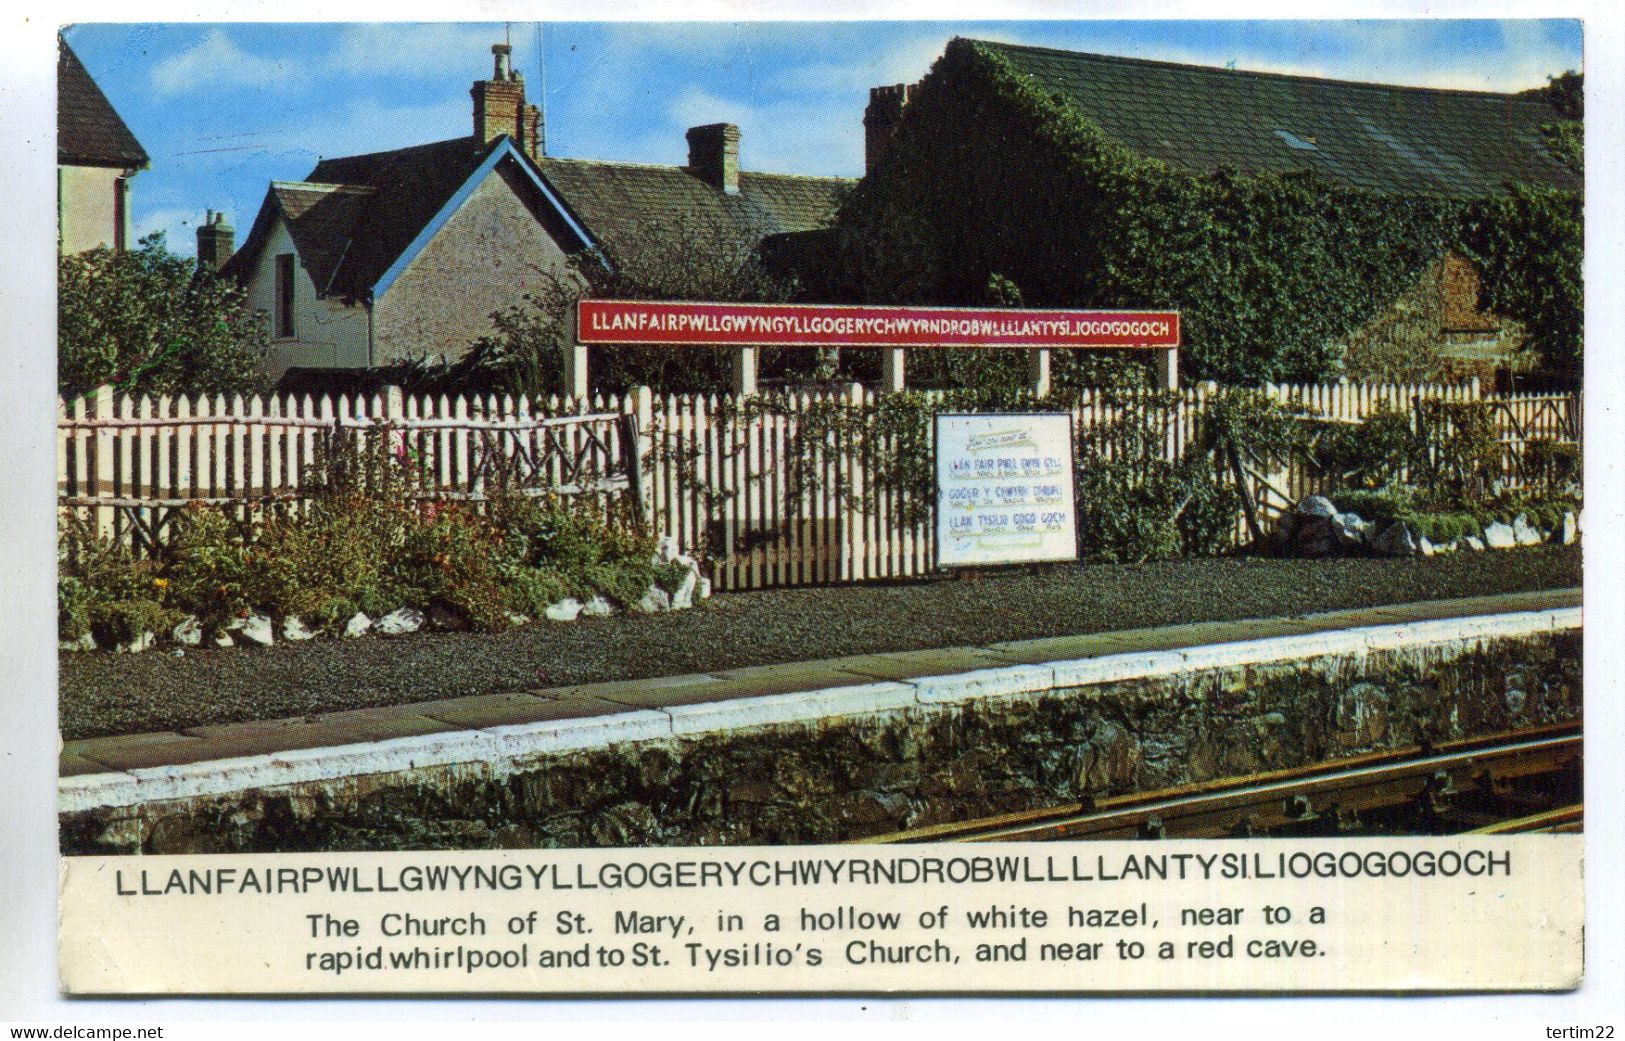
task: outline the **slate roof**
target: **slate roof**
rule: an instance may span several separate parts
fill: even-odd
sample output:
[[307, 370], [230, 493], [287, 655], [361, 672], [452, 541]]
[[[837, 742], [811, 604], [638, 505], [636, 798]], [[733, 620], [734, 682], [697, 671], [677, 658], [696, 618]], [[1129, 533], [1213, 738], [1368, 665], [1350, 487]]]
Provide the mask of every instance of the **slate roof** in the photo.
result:
[[301, 182], [273, 182], [270, 191], [274, 203], [286, 222], [300, 257], [316, 286], [325, 293], [335, 282], [335, 275], [346, 254], [352, 235], [377, 190], [368, 187]]
[[[466, 137], [389, 151], [319, 161], [303, 182], [274, 182], [250, 233], [221, 273], [245, 280], [277, 216], [286, 220], [302, 261], [322, 295], [360, 297], [375, 285], [500, 144]], [[532, 164], [572, 217], [613, 254], [617, 246], [642, 241], [638, 234], [683, 220], [730, 227], [759, 239], [769, 235], [818, 227], [832, 215], [846, 180], [741, 172], [739, 194], [726, 196], [683, 168], [545, 158]]]
[[855, 182], [849, 179], [747, 172], [740, 172], [738, 194], [724, 194], [686, 168], [611, 162], [545, 158], [537, 162], [544, 176], [593, 235], [612, 255], [633, 245], [652, 228], [685, 226], [724, 230], [755, 242], [771, 235], [809, 230], [823, 226], [833, 215], [846, 188]]
[[[320, 161], [306, 178], [307, 182], [360, 186], [373, 190], [370, 199], [356, 214], [342, 247], [343, 257], [327, 291], [347, 295], [360, 294], [373, 286], [497, 146], [497, 142], [485, 143], [471, 136], [395, 150]], [[301, 258], [309, 262], [300, 246]]]
[[1549, 154], [1539, 126], [1559, 118], [1553, 108], [1539, 97], [1340, 81], [1178, 64], [979, 41], [967, 41], [1006, 60], [1046, 94], [1063, 96], [1119, 146], [1200, 173], [1227, 166], [1245, 173], [1282, 172], [1307, 168], [1333, 181], [1386, 194], [1473, 197], [1502, 192], [1507, 181], [1529, 181], [1578, 191], [1582, 179]]
[[58, 164], [63, 165], [145, 168], [150, 161], [147, 154], [66, 42], [59, 38], [57, 136]]

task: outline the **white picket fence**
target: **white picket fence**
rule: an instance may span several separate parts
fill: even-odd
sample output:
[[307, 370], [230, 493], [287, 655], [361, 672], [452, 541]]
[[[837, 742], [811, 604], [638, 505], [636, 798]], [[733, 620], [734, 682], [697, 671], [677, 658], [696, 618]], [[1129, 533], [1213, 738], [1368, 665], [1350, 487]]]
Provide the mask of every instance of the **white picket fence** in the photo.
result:
[[[531, 402], [509, 397], [408, 397], [393, 388], [372, 397], [133, 398], [106, 388], [59, 403], [57, 444], [59, 497], [62, 508], [92, 520], [102, 533], [150, 551], [163, 543], [174, 511], [196, 501], [234, 508], [250, 523], [258, 506], [302, 500], [323, 436], [386, 424], [400, 454], [414, 462], [425, 498], [479, 498], [498, 469], [516, 483], [565, 492], [609, 492], [626, 500], [654, 533], [667, 535], [706, 560], [718, 588], [737, 589], [920, 576], [934, 567], [930, 524], [898, 522], [902, 502], [883, 487], [865, 495], [866, 466], [850, 446], [804, 444], [797, 424], [820, 397], [863, 408], [875, 403], [875, 389], [854, 386], [781, 398], [773, 409], [747, 408], [738, 400], [716, 395], [655, 395], [643, 387], [621, 396]], [[1418, 400], [1481, 401], [1478, 385], [1342, 384], [1266, 386], [1268, 395], [1334, 420], [1359, 421], [1379, 408], [1410, 409]], [[1531, 437], [1578, 442], [1581, 420], [1579, 396], [1529, 394], [1495, 398], [1509, 452]], [[1177, 459], [1191, 443], [1213, 384], [1182, 390], [1177, 406], [1153, 411], [1166, 459]], [[1080, 454], [1110, 455], [1115, 449], [1106, 433], [1122, 414], [1116, 395], [1085, 392], [1072, 410]], [[1254, 478], [1251, 496], [1267, 512], [1312, 487], [1317, 476], [1290, 469]]]

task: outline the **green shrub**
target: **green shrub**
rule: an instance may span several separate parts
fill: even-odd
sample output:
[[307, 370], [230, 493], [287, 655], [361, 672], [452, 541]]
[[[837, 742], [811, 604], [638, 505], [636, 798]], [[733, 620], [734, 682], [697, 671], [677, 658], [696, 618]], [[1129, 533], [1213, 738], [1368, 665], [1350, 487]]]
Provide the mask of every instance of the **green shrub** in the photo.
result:
[[533, 617], [540, 617], [548, 607], [570, 596], [586, 592], [585, 588], [572, 584], [568, 577], [551, 568], [520, 565], [512, 569], [507, 576], [507, 596], [510, 609], [520, 614]]
[[59, 532], [58, 627], [60, 639], [73, 640], [89, 632], [103, 648], [129, 642], [146, 632], [165, 633], [181, 616], [168, 604], [170, 582], [157, 561], [136, 558], [126, 547], [99, 536], [89, 522], [64, 514]]
[[82, 580], [71, 575], [61, 574], [58, 578], [58, 639], [65, 641], [75, 641], [91, 631], [90, 610], [92, 599], [92, 591]]
[[1522, 462], [1524, 473], [1531, 486], [1544, 493], [1559, 493], [1582, 484], [1582, 457], [1578, 446], [1572, 443], [1538, 438], [1529, 440], [1524, 447]]
[[1421, 438], [1413, 431], [1410, 413], [1385, 407], [1372, 413], [1359, 423], [1327, 423], [1315, 436], [1311, 456], [1322, 470], [1357, 488], [1381, 488], [1397, 482], [1419, 458], [1424, 446]]
[[510, 600], [506, 581], [511, 549], [500, 529], [471, 507], [455, 504], [436, 504], [425, 509], [422, 519], [407, 528], [401, 548], [390, 562], [400, 602], [426, 606], [440, 604], [458, 611], [478, 629], [495, 630], [506, 627]]
[[196, 615], [207, 633], [223, 629], [232, 619], [246, 616], [255, 606], [267, 575], [257, 569], [252, 550], [221, 508], [199, 505], [185, 508], [175, 520], [167, 571], [172, 602], [183, 612]]

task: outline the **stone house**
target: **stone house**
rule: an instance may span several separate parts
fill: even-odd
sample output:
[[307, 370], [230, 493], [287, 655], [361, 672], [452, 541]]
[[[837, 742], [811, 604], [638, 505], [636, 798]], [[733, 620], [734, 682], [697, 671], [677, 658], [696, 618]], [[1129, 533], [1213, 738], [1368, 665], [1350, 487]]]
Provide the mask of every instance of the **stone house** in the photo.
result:
[[[1170, 169], [1204, 175], [1226, 170], [1243, 176], [1310, 171], [1323, 182], [1380, 197], [1465, 201], [1503, 194], [1511, 181], [1579, 191], [1582, 177], [1550, 152], [1543, 128], [1560, 118], [1550, 103], [1532, 93], [1502, 94], [1339, 81], [1170, 63], [959, 39], [920, 84], [874, 87], [864, 116], [867, 181], [885, 175], [904, 184], [948, 172], [957, 197], [980, 196], [947, 219], [925, 213], [927, 225], [956, 221], [957, 227], [930, 227], [929, 241], [964, 275], [959, 292], [972, 292], [992, 271], [1013, 277], [1036, 306], [1101, 306], [1097, 300], [1057, 299], [1059, 286], [1078, 284], [1049, 275], [1088, 258], [1059, 247], [1093, 246], [1085, 233], [1041, 243], [1014, 233], [1028, 214], [1011, 209], [1041, 203], [1050, 226], [1087, 226], [1089, 202], [1100, 186], [1074, 181], [1064, 155], [1041, 152], [1064, 135], [1049, 133], [1055, 119], [1075, 119], [1097, 131], [1107, 144]], [[1351, 367], [1401, 357], [1412, 363], [1412, 378], [1484, 375], [1522, 362], [1520, 329], [1479, 308], [1479, 274], [1465, 256], [1453, 253], [1425, 267], [1416, 286], [1347, 338], [1352, 377], [1376, 376]], [[998, 173], [999, 163], [1016, 150], [1009, 134], [1022, 134], [1026, 161], [1052, 178], [1050, 190], [1019, 197]], [[1013, 74], [1020, 91], [994, 98], [983, 84]], [[819, 233], [789, 236], [817, 260]], [[917, 113], [925, 90], [932, 90], [933, 115]], [[939, 102], [945, 91], [957, 93], [951, 110]], [[939, 125], [945, 110], [960, 118], [952, 125]], [[853, 198], [868, 205], [862, 184]], [[894, 150], [906, 138], [906, 155]]]
[[689, 163], [682, 167], [563, 159], [546, 156], [541, 113], [526, 101], [523, 77], [509, 67], [509, 48], [495, 44], [492, 78], [472, 84], [473, 126], [470, 135], [396, 150], [321, 160], [301, 182], [273, 182], [241, 248], [231, 253], [229, 232], [211, 218], [199, 231], [200, 258], [246, 285], [249, 305], [265, 314], [273, 341], [272, 371], [278, 375], [290, 368], [364, 369], [416, 358], [454, 358], [493, 326], [490, 317], [553, 277], [568, 277], [571, 259], [587, 250], [606, 258], [675, 220], [705, 222], [756, 242], [770, 235], [814, 229], [830, 219], [844, 182], [838, 180], [740, 171], [739, 130], [726, 123], [688, 130]]
[[76, 254], [102, 245], [119, 251], [130, 245], [130, 181], [139, 170], [149, 167], [148, 155], [64, 39], [59, 37], [57, 135], [58, 244], [60, 254]]

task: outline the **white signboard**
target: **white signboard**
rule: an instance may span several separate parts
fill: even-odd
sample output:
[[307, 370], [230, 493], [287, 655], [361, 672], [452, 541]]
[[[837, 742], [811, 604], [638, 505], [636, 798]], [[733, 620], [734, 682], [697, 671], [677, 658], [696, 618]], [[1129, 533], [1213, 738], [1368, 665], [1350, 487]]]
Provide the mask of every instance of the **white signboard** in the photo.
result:
[[1070, 560], [1077, 557], [1071, 417], [1064, 413], [941, 415], [936, 416], [937, 516], [936, 527], [937, 563], [942, 567]]

